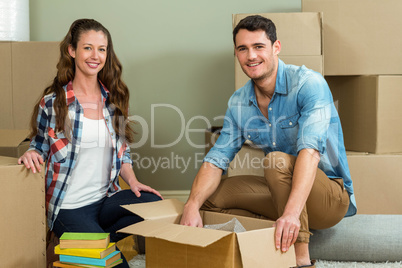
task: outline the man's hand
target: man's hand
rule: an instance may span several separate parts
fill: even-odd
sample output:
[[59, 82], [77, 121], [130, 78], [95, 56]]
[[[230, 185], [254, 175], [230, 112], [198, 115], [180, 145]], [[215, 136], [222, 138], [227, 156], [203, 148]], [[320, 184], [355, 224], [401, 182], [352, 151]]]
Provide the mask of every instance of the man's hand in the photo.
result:
[[275, 222], [274, 227], [276, 227], [275, 234], [275, 243], [276, 249], [281, 249], [282, 252], [286, 252], [290, 249], [288, 248], [295, 243], [299, 233], [300, 227], [300, 222], [299, 218], [293, 215], [285, 215], [285, 214]]
[[202, 220], [199, 211], [199, 209], [194, 206], [193, 206], [190, 204], [186, 204], [184, 208], [182, 217], [181, 218], [180, 224], [183, 225], [197, 227], [201, 227], [202, 229], [203, 225]]
[[27, 169], [32, 169], [30, 170], [34, 173], [36, 173], [36, 171], [41, 172], [41, 166], [44, 162], [42, 158], [39, 154], [39, 153], [33, 150], [32, 150], [25, 152], [18, 160], [18, 164], [24, 164]]

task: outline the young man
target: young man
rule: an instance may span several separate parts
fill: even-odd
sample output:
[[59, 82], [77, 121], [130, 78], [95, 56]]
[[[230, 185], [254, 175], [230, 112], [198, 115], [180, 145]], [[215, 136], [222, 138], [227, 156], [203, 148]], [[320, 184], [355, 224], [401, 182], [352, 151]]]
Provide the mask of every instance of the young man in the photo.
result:
[[[345, 216], [355, 215], [356, 209], [353, 188], [346, 157], [340, 121], [328, 86], [321, 75], [307, 68], [284, 64], [278, 57], [282, 45], [276, 38], [276, 30], [272, 20], [259, 16], [249, 16], [239, 22], [233, 32], [235, 54], [245, 74], [250, 77], [250, 81], [234, 93], [229, 101], [222, 132], [215, 145], [207, 155], [194, 181], [190, 196], [185, 206], [181, 224], [202, 227], [202, 222], [199, 212], [200, 207], [204, 204], [203, 208], [228, 213], [246, 215], [256, 215], [276, 221], [275, 243], [277, 249], [286, 252], [293, 243], [295, 246], [297, 267], [315, 267], [310, 258], [308, 247], [310, 233], [308, 228], [317, 229], [328, 228], [336, 224]], [[250, 140], [264, 150], [266, 156], [263, 164], [265, 177], [243, 176], [221, 180], [222, 172], [226, 172], [230, 162], [246, 140]]]

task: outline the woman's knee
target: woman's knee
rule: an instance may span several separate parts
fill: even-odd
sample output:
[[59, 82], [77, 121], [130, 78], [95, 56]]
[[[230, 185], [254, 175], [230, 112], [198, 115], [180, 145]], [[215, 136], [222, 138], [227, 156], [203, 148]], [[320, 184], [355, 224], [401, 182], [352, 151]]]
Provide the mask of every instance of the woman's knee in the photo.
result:
[[141, 194], [140, 198], [142, 202], [153, 202], [163, 200], [160, 197], [153, 193], [147, 192], [141, 192]]

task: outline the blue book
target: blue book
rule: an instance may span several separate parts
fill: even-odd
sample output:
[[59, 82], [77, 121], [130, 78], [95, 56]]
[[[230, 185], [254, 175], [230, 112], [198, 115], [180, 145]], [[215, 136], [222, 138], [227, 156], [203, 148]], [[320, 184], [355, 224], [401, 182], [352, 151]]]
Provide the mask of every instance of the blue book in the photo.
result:
[[77, 256], [63, 255], [59, 255], [60, 262], [72, 263], [81, 264], [93, 265], [102, 266], [106, 266], [120, 259], [121, 255], [120, 251], [115, 251], [101, 259], [95, 258], [81, 257]]

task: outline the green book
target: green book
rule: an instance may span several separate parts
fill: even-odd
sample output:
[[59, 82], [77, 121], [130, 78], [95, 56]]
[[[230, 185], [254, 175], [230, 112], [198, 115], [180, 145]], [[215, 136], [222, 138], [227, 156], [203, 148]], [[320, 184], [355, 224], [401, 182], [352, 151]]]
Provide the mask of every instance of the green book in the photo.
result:
[[102, 248], [104, 249], [108, 247], [110, 240], [109, 233], [81, 233], [69, 232], [65, 232], [60, 238], [60, 249], [73, 248]]

